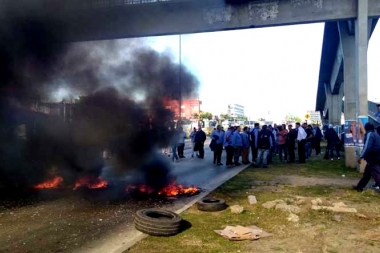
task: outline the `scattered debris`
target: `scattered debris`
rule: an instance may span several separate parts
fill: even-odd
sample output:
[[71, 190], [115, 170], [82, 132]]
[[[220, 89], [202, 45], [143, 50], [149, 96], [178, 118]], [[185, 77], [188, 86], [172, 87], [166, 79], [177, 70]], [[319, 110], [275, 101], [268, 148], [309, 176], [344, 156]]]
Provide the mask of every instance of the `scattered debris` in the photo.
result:
[[299, 216], [295, 214], [291, 213], [290, 213], [287, 219], [289, 221], [294, 222], [298, 222], [299, 220]]
[[275, 207], [275, 209], [279, 209], [283, 211], [294, 213], [300, 213], [300, 211], [301, 211], [299, 207], [294, 205], [281, 204], [277, 204]]
[[320, 205], [324, 202], [319, 198], [318, 198], [311, 200], [312, 205]]
[[254, 195], [250, 195], [249, 194], [248, 199], [249, 204], [254, 205], [252, 204], [257, 204], [257, 200], [255, 196]]
[[285, 201], [283, 200], [272, 200], [274, 201], [269, 201], [261, 205], [265, 208], [268, 209], [274, 208], [277, 204], [285, 204]]
[[366, 215], [358, 213], [354, 215], [358, 217], [360, 217], [358, 218], [369, 219]]
[[332, 203], [332, 206], [322, 206], [312, 205], [311, 209], [314, 210], [327, 210], [335, 212], [353, 213], [357, 213], [357, 210], [354, 208], [350, 208], [346, 206], [343, 202], [339, 202], [335, 203]]
[[260, 228], [256, 226], [254, 226], [244, 227], [239, 225], [237, 226], [226, 226], [226, 228], [222, 230], [214, 230], [217, 234], [221, 235], [225, 238], [231, 241], [251, 240], [255, 240], [266, 237], [272, 236], [273, 235], [264, 231]]
[[237, 205], [232, 206], [230, 207], [231, 211], [231, 213], [237, 214], [241, 214], [244, 210], [244, 207]]
[[340, 222], [341, 220], [341, 216], [339, 215], [334, 215], [332, 218], [333, 222], [334, 221]]

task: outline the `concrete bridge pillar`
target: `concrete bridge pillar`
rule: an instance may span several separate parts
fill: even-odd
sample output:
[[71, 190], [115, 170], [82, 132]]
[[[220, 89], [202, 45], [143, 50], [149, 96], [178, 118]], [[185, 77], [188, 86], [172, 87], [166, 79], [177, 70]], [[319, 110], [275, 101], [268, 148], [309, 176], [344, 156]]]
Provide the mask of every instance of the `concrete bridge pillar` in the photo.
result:
[[343, 89], [341, 88], [339, 89], [339, 93], [337, 94], [332, 94], [329, 84], [325, 84], [326, 98], [326, 102], [328, 110], [328, 121], [330, 124], [337, 125], [341, 125], [342, 104], [343, 94]]
[[[355, 21], [354, 25], [349, 21], [342, 21], [338, 22], [341, 43], [342, 43], [344, 70], [344, 94], [345, 98], [344, 105], [344, 115], [346, 121], [357, 121], [359, 116], [368, 116], [367, 79], [367, 54], [369, 34], [368, 7], [368, 0], [357, 0], [357, 18]], [[358, 146], [345, 146], [346, 157], [345, 160], [347, 167], [356, 168], [361, 171], [363, 170], [363, 166], [357, 166], [357, 156], [360, 150]], [[353, 135], [354, 140], [358, 138]], [[358, 126], [356, 133], [358, 133]]]
[[[344, 76], [343, 91], [344, 89], [344, 113], [345, 121], [355, 121], [356, 117], [355, 79], [355, 37], [352, 30], [350, 29], [350, 25], [349, 21], [340, 21], [338, 24], [340, 36], [340, 40], [342, 45], [344, 70], [343, 74]], [[352, 168], [356, 168], [356, 160], [355, 147], [351, 146], [345, 146], [345, 166]]]

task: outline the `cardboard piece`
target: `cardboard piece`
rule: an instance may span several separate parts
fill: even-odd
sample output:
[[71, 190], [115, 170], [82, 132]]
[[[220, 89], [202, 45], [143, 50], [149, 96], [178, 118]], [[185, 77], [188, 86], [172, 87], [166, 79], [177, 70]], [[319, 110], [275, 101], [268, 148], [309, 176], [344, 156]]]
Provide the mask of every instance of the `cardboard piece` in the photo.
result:
[[239, 225], [237, 226], [228, 226], [223, 230], [214, 230], [216, 233], [231, 241], [252, 240], [257, 240], [261, 238], [272, 236], [273, 235], [264, 231], [260, 228], [256, 226], [254, 226], [244, 227]]

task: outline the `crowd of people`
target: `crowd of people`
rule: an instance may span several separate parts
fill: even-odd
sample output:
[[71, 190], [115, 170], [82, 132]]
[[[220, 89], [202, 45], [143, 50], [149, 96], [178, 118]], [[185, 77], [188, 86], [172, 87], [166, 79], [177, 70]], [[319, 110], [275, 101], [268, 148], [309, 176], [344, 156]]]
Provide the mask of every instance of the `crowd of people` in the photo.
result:
[[[248, 164], [253, 163], [255, 167], [259, 167], [268, 168], [269, 164], [273, 162], [273, 156], [278, 155], [278, 159], [280, 163], [304, 163], [311, 157], [313, 149], [318, 157], [322, 154], [320, 144], [322, 139], [326, 139], [327, 143], [325, 158], [332, 161], [341, 159], [340, 152], [342, 145], [341, 140], [331, 124], [323, 132], [318, 125], [309, 125], [306, 123], [301, 124], [297, 122], [294, 129], [292, 124], [286, 125], [261, 125], [256, 122], [253, 128], [237, 126], [231, 126], [225, 131], [222, 126], [218, 125], [211, 134], [211, 142], [209, 146], [213, 152], [213, 163], [219, 166], [223, 165], [222, 160], [223, 150], [226, 153], [225, 164], [229, 168], [243, 164]], [[363, 176], [354, 189], [360, 192], [364, 189], [372, 177], [375, 181], [373, 188], [380, 190], [380, 126], [375, 130], [374, 124], [366, 123], [365, 126], [364, 147], [357, 162], [360, 164], [363, 159], [367, 161]], [[207, 138], [205, 133], [199, 125], [198, 129], [194, 128], [190, 134], [190, 136], [192, 146], [191, 157], [195, 156], [204, 160], [204, 144]], [[185, 158], [184, 153], [186, 134], [180, 126], [171, 147], [172, 160], [177, 163], [180, 158]], [[163, 153], [167, 153], [170, 157], [168, 150], [163, 150]]]
[[[314, 148], [316, 156], [321, 154], [320, 142], [323, 137], [321, 129], [317, 125], [311, 126], [311, 125], [296, 123], [294, 129], [292, 125], [265, 125], [261, 126], [256, 122], [253, 128], [237, 126], [232, 126], [225, 130], [219, 124], [211, 134], [211, 142], [209, 146], [213, 152], [213, 163], [216, 165], [223, 165], [222, 158], [223, 151], [225, 151], [225, 163], [228, 168], [239, 165], [252, 163], [258, 166], [267, 167], [272, 161], [273, 156], [278, 155], [280, 162], [295, 163], [304, 163], [311, 155]], [[192, 157], [204, 158], [204, 144], [206, 140], [206, 133], [199, 127], [193, 129], [189, 136], [192, 144]], [[171, 149], [172, 159], [175, 163], [181, 158], [186, 158], [183, 154], [184, 146], [186, 135], [181, 126], [177, 131], [176, 138], [172, 143]], [[333, 151], [336, 151], [336, 158], [340, 160], [340, 155], [338, 146], [339, 138], [333, 128], [326, 130], [325, 137], [328, 142], [331, 159], [334, 160]], [[169, 152], [166, 149], [166, 153], [170, 156]], [[298, 158], [296, 160], [296, 152]]]
[[[314, 148], [317, 156], [321, 154], [320, 144], [322, 137], [322, 130], [316, 125], [312, 126], [310, 125], [297, 123], [295, 128], [291, 125], [261, 125], [256, 122], [253, 128], [245, 127], [242, 130], [240, 126], [231, 127], [224, 131], [222, 127], [218, 126], [211, 135], [211, 142], [210, 147], [214, 152], [214, 163], [218, 165], [222, 165], [221, 160], [221, 154], [224, 147], [226, 154], [226, 166], [229, 167], [252, 163], [257, 167], [261, 166], [267, 168], [272, 161], [273, 156], [278, 155], [280, 162], [295, 163], [304, 163], [311, 155]], [[296, 150], [298, 155], [298, 159], [296, 159]], [[339, 153], [336, 158], [340, 159]], [[333, 142], [331, 145], [335, 145]]]

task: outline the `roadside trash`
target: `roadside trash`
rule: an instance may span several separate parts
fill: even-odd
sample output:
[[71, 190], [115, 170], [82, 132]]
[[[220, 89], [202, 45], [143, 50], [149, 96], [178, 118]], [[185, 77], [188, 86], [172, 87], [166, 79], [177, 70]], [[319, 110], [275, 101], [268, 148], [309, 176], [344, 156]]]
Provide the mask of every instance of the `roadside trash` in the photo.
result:
[[295, 214], [292, 213], [291, 212], [287, 218], [288, 221], [294, 222], [298, 222], [299, 220], [299, 216]]
[[354, 208], [347, 207], [343, 202], [339, 202], [335, 203], [332, 203], [332, 206], [322, 206], [312, 205], [311, 208], [313, 210], [326, 210], [341, 213], [357, 213], [357, 210]]
[[252, 205], [257, 203], [257, 200], [255, 196], [253, 195], [249, 195], [248, 198], [249, 205], [250, 203]]
[[241, 214], [244, 210], [244, 207], [238, 205], [234, 205], [230, 207], [231, 211], [231, 213], [237, 214]]
[[273, 235], [264, 231], [260, 228], [256, 226], [252, 226], [246, 227], [238, 225], [239, 226], [226, 226], [226, 228], [222, 230], [214, 230], [216, 233], [231, 241], [252, 240], [257, 240], [261, 238], [272, 236]]

